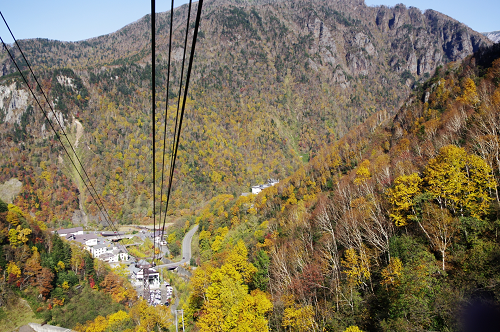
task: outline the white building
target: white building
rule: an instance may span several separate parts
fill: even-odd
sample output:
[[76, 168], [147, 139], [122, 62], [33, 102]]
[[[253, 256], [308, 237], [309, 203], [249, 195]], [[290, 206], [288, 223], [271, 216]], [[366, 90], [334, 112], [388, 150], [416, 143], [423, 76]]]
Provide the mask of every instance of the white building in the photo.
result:
[[99, 258], [103, 260], [104, 261], [111, 263], [115, 262], [126, 261], [129, 259], [128, 254], [126, 253], [121, 249], [115, 248], [111, 248], [113, 249], [108, 248], [108, 251], [100, 256]]
[[93, 246], [90, 251], [93, 256], [93, 257], [98, 258], [107, 252], [107, 246], [104, 244], [99, 244], [94, 246]]
[[[159, 274], [155, 269], [151, 268], [149, 268], [149, 281], [150, 287], [154, 288], [158, 288], [160, 287]], [[143, 284], [143, 278], [144, 278], [142, 269], [137, 270], [139, 271], [134, 271], [133, 274], [133, 278], [134, 276], [136, 286], [139, 286]]]
[[111, 262], [113, 258], [113, 254], [109, 252], [104, 252], [106, 253], [101, 254], [98, 258], [103, 261], [107, 262]]
[[265, 184], [253, 186], [251, 187], [252, 189], [252, 194], [256, 194], [260, 193], [263, 189], [273, 186], [278, 183], [279, 183], [279, 181], [274, 179], [269, 179]]
[[111, 263], [123, 261], [127, 261], [130, 259], [125, 248], [119, 246], [117, 247], [113, 246], [109, 247], [108, 241], [101, 237], [94, 234], [88, 233], [90, 234], [68, 234], [66, 237], [67, 240], [81, 243], [85, 249], [89, 251], [93, 257]]
[[94, 246], [98, 244], [98, 237], [94, 234], [71, 234], [67, 236], [66, 235], [66, 239], [82, 243], [84, 246], [89, 247]]
[[69, 235], [83, 235], [83, 227], [77, 227], [73, 228], [63, 229], [57, 230], [59, 236], [64, 237], [65, 237]]

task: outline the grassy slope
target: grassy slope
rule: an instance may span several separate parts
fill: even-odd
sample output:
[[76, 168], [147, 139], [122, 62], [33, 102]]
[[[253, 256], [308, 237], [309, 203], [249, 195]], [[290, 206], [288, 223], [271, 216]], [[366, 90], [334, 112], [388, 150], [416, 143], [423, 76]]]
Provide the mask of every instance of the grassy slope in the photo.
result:
[[11, 331], [29, 323], [42, 323], [42, 319], [35, 318], [35, 314], [30, 307], [27, 301], [23, 299], [19, 299], [19, 301], [14, 305], [0, 308], [0, 332], [6, 332]]

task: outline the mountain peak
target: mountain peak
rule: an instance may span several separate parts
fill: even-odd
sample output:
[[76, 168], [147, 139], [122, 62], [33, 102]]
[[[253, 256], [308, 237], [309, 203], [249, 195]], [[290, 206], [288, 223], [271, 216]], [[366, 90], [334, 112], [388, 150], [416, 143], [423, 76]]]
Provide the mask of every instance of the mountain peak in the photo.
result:
[[481, 33], [489, 39], [494, 43], [496, 43], [500, 42], [500, 30], [496, 31], [488, 32]]

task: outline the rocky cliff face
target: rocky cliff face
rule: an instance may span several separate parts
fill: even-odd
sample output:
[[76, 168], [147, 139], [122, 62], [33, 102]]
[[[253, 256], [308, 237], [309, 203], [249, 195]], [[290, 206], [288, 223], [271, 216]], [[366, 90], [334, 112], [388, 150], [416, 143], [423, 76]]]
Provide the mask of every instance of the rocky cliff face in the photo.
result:
[[487, 32], [482, 34], [487, 37], [489, 39], [494, 43], [496, 43], [500, 42], [500, 31], [495, 31], [491, 32]]
[[[222, 15], [216, 20], [226, 26], [225, 32], [238, 34], [243, 20], [248, 29], [265, 38], [260, 44], [268, 44], [270, 35], [263, 27], [269, 24], [273, 26], [283, 25], [287, 31], [282, 35], [291, 43], [306, 36], [312, 38], [308, 56], [319, 55], [322, 62], [333, 66], [341, 63], [352, 75], [366, 75], [375, 64], [385, 64], [399, 72], [407, 70], [412, 74], [419, 75], [431, 72], [441, 61], [457, 61], [484, 45], [491, 44], [488, 39], [448, 16], [432, 10], [422, 11], [413, 7], [408, 8], [401, 4], [394, 7], [367, 7], [362, 0], [296, 0], [292, 2], [279, 0], [227, 1], [206, 1], [202, 26], [204, 33], [216, 38], [217, 25], [212, 25], [214, 16]], [[62, 42], [43, 39], [25, 40], [20, 43], [30, 56], [31, 63], [52, 67], [84, 67], [107, 64], [116, 64], [125, 60], [138, 61], [149, 61], [149, 15], [114, 33], [78, 42]], [[159, 13], [157, 27], [159, 50], [163, 51], [166, 47], [165, 41], [168, 31], [169, 13]], [[174, 27], [178, 32], [182, 31], [187, 8], [184, 6], [176, 10]], [[15, 71], [3, 52], [2, 76]], [[210, 43], [203, 43], [211, 49], [225, 45], [224, 41], [211, 38]]]

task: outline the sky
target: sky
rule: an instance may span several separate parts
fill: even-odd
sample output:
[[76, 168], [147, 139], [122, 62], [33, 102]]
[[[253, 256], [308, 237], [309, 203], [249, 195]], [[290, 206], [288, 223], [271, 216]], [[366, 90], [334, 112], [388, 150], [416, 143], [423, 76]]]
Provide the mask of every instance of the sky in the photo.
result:
[[[78, 41], [114, 32], [150, 13], [151, 2], [143, 0], [87, 0], [83, 1], [65, 0], [50, 0], [46, 1], [34, 0], [1, 0], [0, 9], [11, 29], [16, 39], [37, 38], [45, 38], [66, 41]], [[500, 0], [400, 0], [396, 1], [388, 0], [364, 0], [368, 6], [379, 5], [393, 6], [399, 3], [404, 3], [407, 7], [412, 6], [424, 10], [430, 8], [441, 12], [467, 25], [476, 31], [485, 32], [500, 30]], [[13, 41], [4, 23], [0, 20], [0, 35], [5, 42], [12, 43]], [[169, 10], [171, 1], [156, 1], [156, 11], [161, 12]], [[189, 0], [175, 0], [175, 7], [187, 3]]]
[[[116, 31], [128, 24], [138, 20], [151, 12], [151, 1], [145, 0], [50, 0], [43, 1], [38, 0], [0, 0], [0, 10], [10, 27], [16, 39], [39, 38], [45, 38], [66, 41], [78, 41], [111, 33]], [[13, 41], [3, 21], [0, 16], [0, 35], [5, 42], [12, 43]], [[162, 12], [170, 10], [171, 0], [156, 1], [156, 12]], [[174, 0], [175, 8], [190, 1], [189, 0]]]

